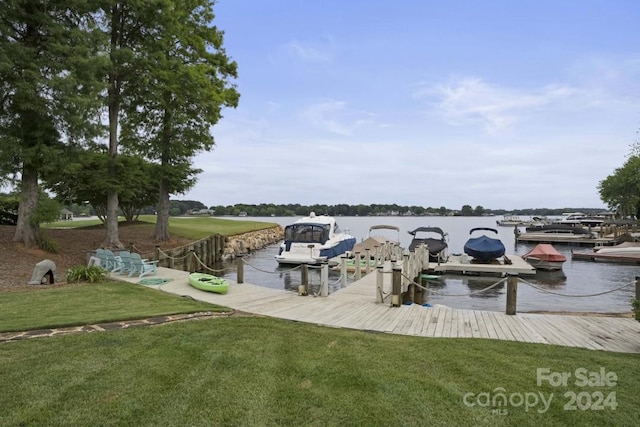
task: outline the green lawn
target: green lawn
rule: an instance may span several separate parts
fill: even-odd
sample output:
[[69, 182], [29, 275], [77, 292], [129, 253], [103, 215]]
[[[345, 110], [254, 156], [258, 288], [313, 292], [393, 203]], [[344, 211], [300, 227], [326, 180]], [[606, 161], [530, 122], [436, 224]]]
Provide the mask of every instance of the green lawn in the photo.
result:
[[[424, 426], [429, 425], [532, 426], [635, 426], [640, 415], [640, 356], [543, 345], [471, 339], [432, 339], [379, 334], [322, 327], [267, 318], [233, 317], [166, 324], [159, 326], [62, 336], [0, 344], [0, 425], [151, 426], [301, 426]], [[153, 313], [215, 309], [209, 305], [129, 284], [83, 285], [40, 292], [3, 292], [0, 319], [6, 329], [11, 317], [22, 317], [21, 326], [29, 329], [52, 323], [80, 324], [120, 317], [138, 318]], [[615, 373], [615, 385], [593, 386], [576, 383], [581, 368], [590, 374]], [[552, 373], [570, 373], [566, 385], [537, 384], [537, 369], [547, 369]], [[503, 392], [510, 399], [503, 407], [490, 403]]]
[[1, 302], [0, 317], [0, 332], [17, 331], [78, 325], [144, 318], [177, 313], [192, 313], [204, 311], [227, 311], [227, 308], [219, 307], [206, 303], [185, 298], [178, 298], [155, 289], [129, 283], [115, 282], [106, 284], [92, 285], [74, 285], [50, 289], [7, 292], [0, 293]]
[[[198, 240], [209, 236], [213, 234], [234, 235], [278, 226], [278, 223], [224, 219], [209, 217], [170, 217], [169, 222], [169, 233], [189, 239]], [[78, 228], [94, 226], [103, 224], [98, 219], [92, 220], [62, 221], [52, 223], [42, 224], [42, 228]], [[156, 221], [156, 216], [152, 215], [142, 215], [139, 219], [140, 222], [148, 223], [150, 228]]]

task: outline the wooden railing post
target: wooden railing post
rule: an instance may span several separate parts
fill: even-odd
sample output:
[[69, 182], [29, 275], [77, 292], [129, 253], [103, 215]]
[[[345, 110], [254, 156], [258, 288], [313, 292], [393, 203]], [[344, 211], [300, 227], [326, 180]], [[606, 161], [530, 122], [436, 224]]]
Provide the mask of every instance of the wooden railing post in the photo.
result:
[[394, 265], [392, 272], [392, 287], [391, 306], [395, 307], [399, 307], [402, 303], [401, 299], [402, 283], [402, 267]]
[[635, 319], [640, 322], [640, 306], [637, 305], [640, 304], [640, 276], [636, 276], [635, 287], [635, 296], [634, 307], [633, 305]]
[[321, 277], [320, 292], [320, 296], [325, 297], [327, 297], [329, 292], [328, 287], [328, 271], [329, 269], [328, 262], [324, 261], [321, 265]]
[[301, 284], [299, 288], [299, 295], [305, 296], [308, 295], [308, 285], [309, 287], [308, 278], [308, 265], [306, 264], [302, 264], [301, 267]]
[[236, 281], [239, 285], [240, 284], [244, 283], [244, 272], [243, 268], [244, 264], [242, 257], [242, 255], [238, 255], [236, 259], [236, 263], [237, 277]]
[[356, 281], [361, 279], [362, 275], [361, 266], [361, 256], [360, 252], [355, 252], [354, 264], [355, 268], [355, 279]]
[[506, 315], [516, 315], [517, 296], [518, 276], [517, 273], [508, 273], [507, 286]]
[[[159, 245], [155, 245], [154, 252], [154, 259], [160, 261], [160, 250]], [[158, 266], [160, 263], [161, 262], [158, 262]]]
[[371, 271], [371, 253], [369, 248], [368, 247], [365, 251], [365, 263], [366, 261], [365, 268], [365, 273], [368, 275]]
[[340, 271], [341, 275], [341, 288], [342, 288], [346, 287], [347, 283], [347, 274], [348, 276], [347, 267], [347, 256], [342, 254], [341, 259]]
[[376, 267], [377, 272], [376, 279], [376, 302], [381, 303], [385, 302], [384, 301], [384, 280], [383, 265], [381, 264]]

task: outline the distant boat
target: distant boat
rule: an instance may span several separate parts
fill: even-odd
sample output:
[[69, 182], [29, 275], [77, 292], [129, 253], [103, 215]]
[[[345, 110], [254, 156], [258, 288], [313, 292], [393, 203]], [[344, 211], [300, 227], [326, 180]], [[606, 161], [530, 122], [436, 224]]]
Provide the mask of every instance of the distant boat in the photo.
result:
[[530, 251], [521, 257], [536, 269], [550, 271], [561, 270], [563, 265], [567, 258], [561, 254], [550, 244], [541, 243], [537, 245]]
[[583, 227], [578, 224], [574, 225], [557, 223], [538, 226], [531, 226], [526, 228], [526, 234], [528, 237], [539, 236], [541, 237], [546, 236], [552, 236], [561, 237], [564, 239], [587, 239], [594, 238], [593, 232]]
[[[483, 234], [477, 237], [469, 238], [464, 246], [464, 252], [472, 258], [481, 262], [489, 262], [502, 256], [505, 254], [505, 247], [501, 240]], [[469, 234], [471, 235], [475, 232], [480, 231], [489, 231], [495, 233], [497, 236], [497, 230], [492, 228], [480, 227], [471, 229]]]
[[499, 226], [515, 226], [522, 225], [526, 224], [526, 221], [522, 220], [520, 217], [512, 215], [504, 215], [503, 219], [501, 220], [497, 220], [496, 223]]
[[440, 227], [419, 227], [414, 230], [407, 232], [413, 236], [413, 238], [409, 246], [409, 251], [412, 252], [421, 245], [427, 246], [429, 253], [429, 260], [433, 262], [445, 261], [447, 257], [446, 249], [449, 247], [446, 240], [446, 234]]
[[613, 218], [613, 214], [608, 212], [604, 212], [599, 214], [593, 215], [588, 215], [584, 213], [580, 212], [574, 212], [572, 213], [565, 213], [561, 219], [555, 222], [559, 224], [578, 225], [589, 227], [596, 227], [604, 225], [605, 223]]

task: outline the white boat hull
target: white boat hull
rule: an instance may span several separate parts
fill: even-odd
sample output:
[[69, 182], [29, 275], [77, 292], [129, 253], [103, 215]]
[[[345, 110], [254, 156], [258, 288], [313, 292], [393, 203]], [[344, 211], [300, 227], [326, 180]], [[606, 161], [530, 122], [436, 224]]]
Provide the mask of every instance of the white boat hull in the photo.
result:
[[551, 271], [563, 270], [562, 269], [564, 261], [550, 261], [544, 260], [534, 257], [528, 257], [526, 260], [529, 264], [538, 270]]

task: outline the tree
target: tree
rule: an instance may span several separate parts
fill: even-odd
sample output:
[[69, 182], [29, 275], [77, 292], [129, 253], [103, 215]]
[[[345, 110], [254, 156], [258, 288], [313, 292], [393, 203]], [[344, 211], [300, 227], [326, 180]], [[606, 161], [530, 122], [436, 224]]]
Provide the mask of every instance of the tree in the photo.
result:
[[[60, 168], [49, 174], [50, 183], [49, 188], [56, 193], [58, 199], [68, 203], [74, 202], [79, 203], [89, 202], [95, 210], [97, 216], [105, 223], [107, 218], [107, 195], [110, 190], [115, 190], [119, 195], [119, 206], [127, 222], [133, 222], [143, 208], [147, 206], [154, 205], [157, 201], [157, 193], [153, 176], [154, 166], [139, 157], [119, 155], [114, 163], [104, 148], [95, 150], [67, 152], [66, 158], [67, 162], [65, 168]], [[110, 170], [114, 170], [116, 174], [110, 175]]]
[[159, 2], [161, 6], [147, 13], [155, 24], [145, 29], [144, 43], [140, 51], [142, 56], [136, 60], [141, 77], [138, 86], [130, 88], [142, 95], [130, 98], [122, 107], [127, 110], [122, 121], [122, 143], [127, 149], [157, 163], [159, 202], [154, 238], [168, 241], [169, 197], [171, 193], [183, 193], [195, 183], [195, 175], [201, 171], [191, 167], [192, 158], [197, 152], [210, 150], [215, 144], [211, 129], [221, 117], [221, 108], [237, 106], [239, 94], [229, 80], [237, 76], [237, 65], [227, 56], [223, 47], [223, 33], [211, 24], [214, 18], [213, 3], [207, 0], [164, 0]]
[[42, 1], [33, 0], [20, 2], [1, 1], [2, 17], [0, 25], [0, 169], [3, 175], [20, 176], [20, 200], [17, 225], [14, 240], [30, 247], [40, 242], [40, 232], [37, 213], [39, 194], [39, 181], [44, 165], [57, 159], [65, 145], [78, 143], [96, 135], [98, 128], [96, 119], [98, 106], [97, 95], [101, 88], [95, 72], [99, 61], [93, 53], [97, 35], [94, 29], [92, 11], [88, 8], [90, 2], [54, 0]]
[[463, 205], [461, 209], [461, 215], [464, 216], [473, 216], [473, 208], [469, 205]]
[[610, 175], [599, 183], [598, 188], [601, 200], [612, 210], [623, 216], [635, 215], [637, 219], [640, 218], [640, 155], [631, 155], [622, 167], [616, 169], [612, 175]]

